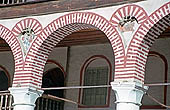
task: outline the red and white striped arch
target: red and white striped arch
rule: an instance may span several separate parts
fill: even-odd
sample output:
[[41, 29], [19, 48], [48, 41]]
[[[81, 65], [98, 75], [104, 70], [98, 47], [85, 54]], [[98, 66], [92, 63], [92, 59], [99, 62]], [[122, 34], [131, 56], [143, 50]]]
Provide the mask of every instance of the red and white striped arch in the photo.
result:
[[32, 18], [28, 18], [24, 19], [20, 21], [13, 27], [12, 31], [16, 38], [24, 29], [29, 28], [33, 30], [36, 36], [37, 36], [41, 33], [42, 29], [42, 26], [38, 20]]
[[50, 53], [56, 44], [58, 43], [64, 38], [70, 34], [77, 31], [84, 29], [98, 29], [104, 32], [108, 38], [109, 39], [114, 51], [115, 57], [117, 59], [118, 59], [116, 64], [114, 65], [119, 65], [123, 64], [124, 56], [125, 53], [122, 41], [117, 31], [111, 23], [103, 17], [94, 13], [86, 12], [77, 12], [68, 14], [65, 15], [60, 17], [53, 21], [46, 27], [45, 27], [35, 40], [27, 54], [25, 61], [24, 69], [30, 71], [26, 71], [27, 75], [23, 74], [17, 75], [19, 77], [15, 77], [13, 84], [13, 86], [17, 86], [18, 83], [22, 86], [32, 86], [40, 88], [41, 87], [42, 75], [45, 64]]
[[[120, 8], [114, 12], [110, 20], [111, 23], [116, 27], [117, 27], [119, 23], [124, 17], [131, 16], [135, 17], [137, 20], [139, 25], [140, 25], [145, 22], [148, 18], [148, 15], [147, 14], [143, 8], [137, 5], [133, 5], [134, 4], [130, 5], [126, 5]], [[127, 59], [128, 54], [127, 53], [124, 57], [124, 60], [123, 65], [116, 66], [115, 69], [115, 81], [136, 81], [136, 79], [139, 83], [140, 82], [142, 81], [143, 83], [144, 76], [140, 75], [137, 74], [135, 70], [136, 70], [136, 64], [135, 67], [132, 63], [128, 63], [133, 61], [133, 58]], [[115, 62], [117, 62], [116, 60]]]
[[6, 41], [6, 42], [9, 46], [11, 50], [14, 57], [15, 65], [15, 69], [17, 69], [21, 67], [19, 65], [23, 63], [22, 54], [19, 42], [14, 35], [9, 29], [4, 26], [0, 24], [0, 37]]
[[127, 68], [132, 71], [131, 72], [126, 74], [126, 75], [115, 76], [116, 79], [126, 78], [127, 79], [133, 79], [139, 81], [144, 82], [145, 67], [148, 54], [150, 49], [156, 38], [158, 38], [161, 33], [167, 28], [170, 26], [170, 2], [162, 6], [151, 14], [141, 25], [136, 32], [132, 39], [127, 51], [126, 60], [126, 68]]
[[[127, 81], [131, 80], [132, 81], [144, 82], [144, 74], [146, 61], [149, 50], [156, 37], [154, 36], [159, 36], [159, 34], [165, 30], [169, 25], [169, 18], [170, 20], [169, 13], [170, 13], [169, 8], [170, 2], [161, 7], [148, 17], [143, 8], [136, 5], [129, 5], [122, 7], [115, 12], [112, 17], [110, 21], [107, 20], [103, 17], [94, 13], [86, 12], [80, 12], [70, 13], [60, 17], [53, 21], [46, 27], [44, 29], [40, 28], [30, 27], [38, 30], [33, 30], [37, 33], [37, 37], [32, 44], [28, 52], [22, 69], [18, 69], [15, 74], [14, 79], [13, 86], [21, 85], [19, 86], [31, 86], [41, 88], [42, 75], [45, 64], [50, 53], [53, 50], [54, 46], [67, 36], [72, 33], [84, 29], [92, 29], [90, 28], [97, 29], [103, 31], [110, 41], [111, 45], [112, 45], [115, 57], [115, 81], [125, 80]], [[125, 56], [125, 50], [120, 36], [115, 27], [117, 26], [119, 20], [123, 17], [130, 14], [136, 18], [139, 22], [140, 26], [134, 35], [131, 41], [126, 54]], [[37, 21], [37, 22], [41, 28], [40, 23], [36, 20], [25, 19], [25, 23], [21, 22], [13, 29], [14, 34], [16, 37], [21, 30], [25, 28], [21, 26], [30, 26], [31, 23], [28, 23], [28, 21]]]
[[[13, 87], [14, 85], [16, 86], [20, 86], [24, 85], [25, 86], [27, 85], [27, 81], [31, 79], [29, 78], [36, 78], [32, 72], [32, 68], [26, 68], [26, 65], [32, 65], [28, 60], [26, 64], [24, 57], [23, 56], [23, 55], [20, 44], [18, 41], [20, 49], [21, 50], [19, 50], [21, 54], [19, 56], [21, 57], [19, 57], [20, 59], [18, 63], [16, 64], [15, 65], [15, 72], [13, 82]], [[33, 30], [36, 36], [39, 36], [41, 33], [43, 28], [42, 27], [42, 26], [38, 20], [31, 18], [27, 18], [25, 19], [24, 19], [20, 21], [13, 27], [12, 31], [15, 38], [17, 39], [18, 36], [24, 29], [29, 28]], [[36, 84], [36, 81], [32, 80], [34, 81], [31, 82]], [[33, 45], [34, 40], [32, 43]], [[31, 60], [30, 58], [29, 60]], [[29, 53], [29, 50], [28, 51]]]

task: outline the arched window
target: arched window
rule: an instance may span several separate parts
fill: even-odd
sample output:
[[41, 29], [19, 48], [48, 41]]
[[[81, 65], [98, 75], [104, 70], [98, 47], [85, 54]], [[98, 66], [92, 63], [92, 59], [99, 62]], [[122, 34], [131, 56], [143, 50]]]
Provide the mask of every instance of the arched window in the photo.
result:
[[[108, 67], [106, 66], [102, 66], [98, 67], [88, 67], [85, 71], [84, 80], [84, 84], [82, 85], [86, 86], [90, 86], [107, 85], [108, 83]], [[93, 88], [89, 89], [85, 89], [83, 90], [82, 103], [84, 105], [93, 106], [106, 105], [107, 93], [107, 89], [109, 88]]]
[[[93, 56], [87, 60], [82, 68], [82, 74], [80, 79], [82, 79], [81, 84], [79, 85], [88, 86], [93, 86], [104, 85], [108, 85], [110, 82], [112, 77], [111, 73], [112, 74], [111, 64], [108, 59], [104, 56], [100, 55], [95, 55], [97, 56]], [[81, 92], [80, 90], [81, 94], [80, 99], [82, 106], [78, 106], [81, 107], [101, 107], [107, 107], [109, 106], [110, 96], [110, 89], [108, 88], [91, 88], [89, 89], [83, 89]]]

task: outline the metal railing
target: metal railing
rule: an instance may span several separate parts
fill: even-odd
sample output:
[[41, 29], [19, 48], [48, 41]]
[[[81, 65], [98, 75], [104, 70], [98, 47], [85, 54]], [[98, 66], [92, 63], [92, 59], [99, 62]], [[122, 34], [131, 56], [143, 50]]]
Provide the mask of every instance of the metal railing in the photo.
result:
[[[47, 95], [44, 94], [43, 96], [38, 98], [36, 102], [36, 106], [34, 110], [63, 110], [64, 102], [60, 100], [55, 99], [47, 96]], [[0, 110], [13, 110], [13, 105], [12, 107], [13, 100], [13, 96], [7, 91], [0, 91]]]

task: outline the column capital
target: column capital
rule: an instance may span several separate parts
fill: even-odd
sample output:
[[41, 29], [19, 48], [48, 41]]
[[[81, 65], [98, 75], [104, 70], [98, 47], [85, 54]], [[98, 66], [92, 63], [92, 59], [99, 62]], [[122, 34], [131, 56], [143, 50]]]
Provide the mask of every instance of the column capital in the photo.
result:
[[13, 107], [14, 105], [14, 110], [34, 110], [35, 104], [36, 99], [42, 95], [43, 93], [43, 91], [41, 90], [37, 90], [36, 88], [30, 87], [11, 87], [13, 88], [9, 88], [10, 93], [13, 95], [14, 100]]
[[141, 102], [143, 95], [145, 94], [148, 89], [148, 87], [147, 86], [143, 86], [143, 84], [135, 82], [111, 82], [112, 89], [114, 90], [116, 95], [116, 99], [117, 99], [115, 103], [117, 103], [117, 110], [139, 110], [139, 107], [142, 105]]

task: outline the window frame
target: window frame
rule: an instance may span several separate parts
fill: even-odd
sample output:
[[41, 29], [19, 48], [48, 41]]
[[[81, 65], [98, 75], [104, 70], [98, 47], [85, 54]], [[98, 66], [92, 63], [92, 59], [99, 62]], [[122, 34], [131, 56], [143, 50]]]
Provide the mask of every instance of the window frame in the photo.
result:
[[[93, 56], [92, 56], [86, 60], [81, 68], [80, 75], [80, 86], [83, 86], [84, 81], [84, 77], [85, 71], [89, 65], [90, 64], [94, 61], [98, 59], [104, 59], [108, 65], [107, 68], [108, 66], [108, 85], [112, 80], [112, 75], [113, 77], [112, 72], [112, 65], [109, 60], [108, 58], [103, 55], [95, 55]], [[107, 94], [106, 98], [107, 96], [106, 103], [107, 104], [98, 106], [94, 105], [95, 106], [82, 105], [83, 91], [83, 89], [79, 89], [79, 93], [78, 102], [79, 103], [78, 108], [106, 108], [110, 106], [110, 100], [111, 88], [109, 88], [108, 87]]]

